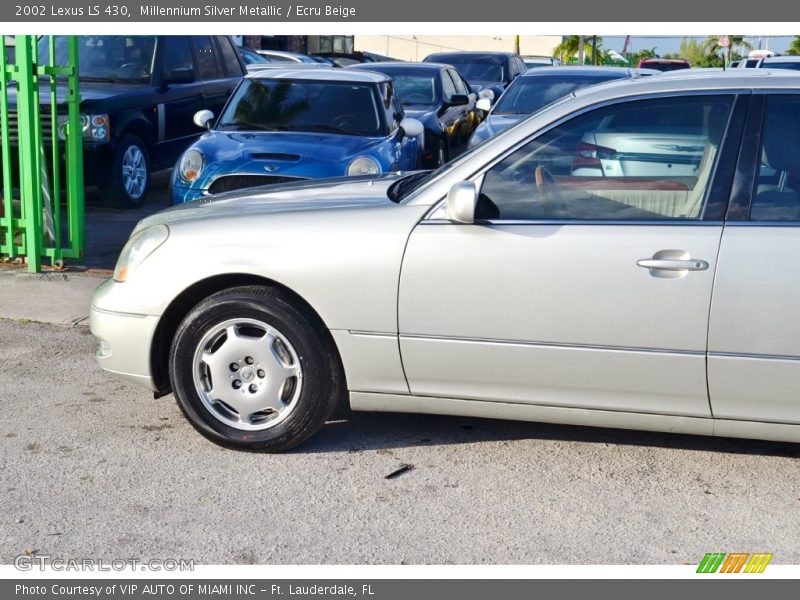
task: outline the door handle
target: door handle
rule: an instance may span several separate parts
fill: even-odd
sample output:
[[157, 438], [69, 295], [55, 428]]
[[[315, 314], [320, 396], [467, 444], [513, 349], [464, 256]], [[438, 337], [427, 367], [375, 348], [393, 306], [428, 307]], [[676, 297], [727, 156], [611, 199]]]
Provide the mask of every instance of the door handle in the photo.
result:
[[668, 249], [658, 251], [651, 257], [638, 260], [636, 265], [648, 269], [651, 276], [658, 278], [682, 278], [692, 271], [703, 271], [709, 269], [709, 263], [703, 259], [692, 258], [688, 252], [681, 250]]
[[708, 261], [697, 259], [661, 259], [652, 258], [648, 259], [641, 259], [637, 261], [637, 265], [644, 268], [671, 271], [700, 271], [707, 270], [709, 266]]

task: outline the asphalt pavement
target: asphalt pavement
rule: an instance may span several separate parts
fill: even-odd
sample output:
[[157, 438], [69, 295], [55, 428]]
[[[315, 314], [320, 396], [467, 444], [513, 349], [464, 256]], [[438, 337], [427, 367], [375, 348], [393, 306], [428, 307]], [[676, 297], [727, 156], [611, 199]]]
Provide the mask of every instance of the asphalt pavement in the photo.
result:
[[[158, 559], [183, 558], [206, 564], [336, 564], [526, 564], [535, 563], [696, 564], [709, 551], [773, 551], [775, 563], [800, 563], [800, 449], [797, 445], [437, 416], [359, 414], [327, 425], [311, 442], [288, 454], [270, 455], [221, 449], [201, 437], [184, 420], [171, 396], [158, 399], [99, 370], [94, 363], [95, 342], [85, 325], [58, 325], [0, 319], [0, 399], [3, 409], [0, 432], [0, 563], [10, 563], [19, 553], [30, 552], [65, 559], [89, 557]], [[414, 466], [386, 479], [404, 465]]]

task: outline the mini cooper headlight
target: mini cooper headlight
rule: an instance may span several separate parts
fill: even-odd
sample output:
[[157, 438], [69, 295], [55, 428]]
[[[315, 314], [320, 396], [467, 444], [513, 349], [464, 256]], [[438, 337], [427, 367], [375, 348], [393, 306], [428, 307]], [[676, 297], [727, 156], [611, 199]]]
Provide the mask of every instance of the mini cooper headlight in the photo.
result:
[[154, 251], [167, 240], [170, 231], [166, 225], [162, 224], [150, 227], [133, 235], [128, 241], [122, 251], [116, 265], [113, 278], [117, 282], [125, 282], [130, 272], [143, 262]]
[[190, 183], [198, 179], [204, 168], [204, 157], [202, 153], [195, 149], [190, 149], [182, 155], [178, 168], [178, 174], [181, 180]]
[[381, 172], [381, 168], [377, 161], [372, 158], [365, 156], [361, 156], [352, 160], [348, 166], [346, 173], [348, 176], [377, 174]]

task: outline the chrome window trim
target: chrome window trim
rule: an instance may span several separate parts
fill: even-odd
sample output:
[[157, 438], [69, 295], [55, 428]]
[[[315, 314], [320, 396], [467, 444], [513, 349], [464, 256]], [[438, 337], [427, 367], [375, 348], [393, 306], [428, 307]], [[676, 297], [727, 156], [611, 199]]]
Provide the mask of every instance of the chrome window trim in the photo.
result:
[[567, 225], [580, 226], [640, 226], [644, 225], [653, 226], [682, 226], [721, 227], [725, 225], [724, 221], [680, 220], [676, 219], [664, 220], [578, 220], [557, 219], [549, 220], [541, 219], [525, 220], [521, 219], [509, 220], [476, 220], [474, 224], [455, 223], [446, 219], [436, 218], [429, 218], [422, 221], [422, 225], [437, 225], [448, 224], [466, 226], [472, 225], [499, 226], [518, 226], [522, 225], [533, 226], [563, 226]]
[[779, 227], [800, 227], [800, 220], [774, 221], [748, 221], [732, 220], [730, 221], [726, 221], [726, 226], [737, 227], [766, 227], [770, 228]]
[[762, 360], [796, 361], [800, 361], [800, 356], [788, 355], [778, 355], [764, 354], [744, 353], [708, 351], [708, 357], [727, 358], [740, 358]]

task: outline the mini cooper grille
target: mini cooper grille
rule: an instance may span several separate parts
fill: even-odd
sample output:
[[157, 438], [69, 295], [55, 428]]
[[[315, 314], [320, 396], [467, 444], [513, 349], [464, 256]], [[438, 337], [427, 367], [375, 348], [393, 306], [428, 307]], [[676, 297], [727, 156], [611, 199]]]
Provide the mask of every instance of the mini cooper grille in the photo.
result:
[[209, 187], [209, 192], [213, 194], [253, 187], [258, 186], [291, 182], [301, 180], [302, 178], [278, 176], [260, 175], [231, 175], [217, 178]]

